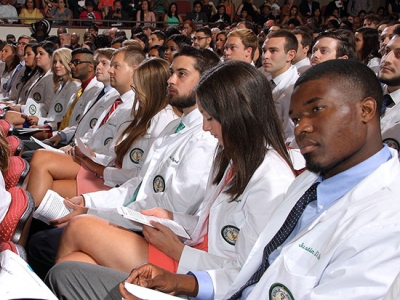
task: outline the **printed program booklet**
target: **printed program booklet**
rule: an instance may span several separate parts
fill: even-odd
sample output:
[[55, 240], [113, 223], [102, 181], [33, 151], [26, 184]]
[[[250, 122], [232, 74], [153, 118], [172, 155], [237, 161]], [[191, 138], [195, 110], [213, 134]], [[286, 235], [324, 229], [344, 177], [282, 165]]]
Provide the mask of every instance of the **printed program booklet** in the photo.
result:
[[39, 207], [34, 211], [33, 217], [44, 222], [49, 225], [52, 220], [58, 219], [65, 216], [73, 210], [65, 206], [64, 202], [64, 198], [54, 191], [52, 190], [48, 190], [45, 195]]
[[190, 237], [185, 230], [181, 225], [172, 220], [151, 216], [147, 216], [126, 207], [120, 207], [118, 208], [117, 209], [119, 214], [126, 218], [139, 223], [153, 227], [155, 227], [150, 224], [150, 221], [154, 221], [159, 223], [169, 228], [177, 235], [184, 238], [189, 239], [190, 239]]

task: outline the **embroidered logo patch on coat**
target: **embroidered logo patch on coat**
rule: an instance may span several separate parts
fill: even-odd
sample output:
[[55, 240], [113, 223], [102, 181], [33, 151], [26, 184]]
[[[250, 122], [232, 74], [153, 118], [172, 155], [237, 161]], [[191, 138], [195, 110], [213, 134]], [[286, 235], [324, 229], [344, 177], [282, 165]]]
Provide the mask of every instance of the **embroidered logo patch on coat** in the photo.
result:
[[97, 118], [93, 118], [92, 120], [91, 118], [89, 125], [92, 130], [94, 128], [96, 124], [98, 119]]
[[111, 137], [107, 137], [109, 138], [106, 138], [104, 142], [104, 147], [106, 145], [111, 141], [112, 141], [113, 138]]
[[238, 239], [240, 229], [232, 225], [226, 225], [228, 226], [224, 226], [221, 231], [221, 234], [224, 240], [231, 245], [235, 245], [236, 243], [237, 237]]
[[386, 138], [388, 139], [384, 139], [383, 142], [385, 144], [389, 147], [390, 147], [398, 151], [400, 150], [400, 145], [398, 141], [392, 138]]
[[144, 153], [143, 149], [135, 148], [130, 152], [130, 158], [133, 163], [138, 164], [139, 164], [140, 160], [141, 160]]
[[33, 98], [36, 102], [39, 102], [41, 100], [41, 96], [39, 92], [35, 92], [37, 93], [34, 93]]
[[62, 104], [58, 103], [56, 103], [54, 107], [54, 109], [56, 113], [60, 113], [63, 109], [63, 108]]
[[158, 175], [154, 178], [153, 183], [153, 190], [157, 193], [166, 191], [165, 190], [165, 182], [163, 177], [159, 175]]
[[269, 299], [272, 300], [294, 300], [294, 298], [292, 294], [288, 288], [284, 285], [279, 283], [276, 283], [272, 285], [269, 291]]

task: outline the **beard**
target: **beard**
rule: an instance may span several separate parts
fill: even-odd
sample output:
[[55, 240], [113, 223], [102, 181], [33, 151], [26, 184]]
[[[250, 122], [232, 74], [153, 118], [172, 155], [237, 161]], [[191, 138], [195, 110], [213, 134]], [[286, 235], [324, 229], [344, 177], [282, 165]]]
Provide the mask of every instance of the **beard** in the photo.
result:
[[318, 174], [318, 173], [323, 172], [323, 169], [318, 162], [312, 161], [312, 160], [309, 153], [305, 153], [303, 156], [306, 162], [306, 169], [311, 172]]
[[399, 86], [400, 84], [400, 76], [391, 78], [382, 78], [379, 76], [378, 75], [378, 79], [383, 83], [389, 86]]
[[169, 104], [178, 108], [182, 109], [194, 106], [196, 103], [196, 99], [193, 92], [188, 95], [182, 95], [184, 96], [175, 95], [168, 95], [168, 100]]

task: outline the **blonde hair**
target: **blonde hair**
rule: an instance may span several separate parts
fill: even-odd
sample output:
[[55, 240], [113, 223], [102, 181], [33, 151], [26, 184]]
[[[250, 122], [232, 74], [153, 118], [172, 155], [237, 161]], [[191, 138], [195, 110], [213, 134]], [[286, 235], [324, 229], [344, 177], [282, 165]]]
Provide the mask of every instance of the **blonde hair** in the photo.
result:
[[71, 61], [72, 57], [71, 50], [67, 48], [59, 48], [54, 51], [52, 55], [51, 68], [52, 74], [53, 72], [54, 91], [57, 92], [60, 86], [61, 79], [60, 77], [56, 75], [54, 67], [54, 58], [56, 54], [65, 68], [68, 74], [68, 81], [72, 81], [71, 70], [69, 63]]
[[258, 44], [257, 36], [256, 35], [252, 30], [248, 29], [240, 29], [233, 31], [228, 34], [227, 38], [232, 37], [238, 37], [242, 42], [245, 48], [251, 47], [252, 49], [251, 57], [253, 60], [254, 56], [254, 53], [257, 48]]

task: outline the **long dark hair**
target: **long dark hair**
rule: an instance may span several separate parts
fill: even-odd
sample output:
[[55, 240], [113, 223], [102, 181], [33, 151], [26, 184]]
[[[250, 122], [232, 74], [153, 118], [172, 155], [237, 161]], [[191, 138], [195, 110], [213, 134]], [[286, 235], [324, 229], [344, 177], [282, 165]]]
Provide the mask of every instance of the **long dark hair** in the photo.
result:
[[[124, 157], [136, 140], [144, 135], [150, 126], [152, 118], [167, 105], [166, 91], [167, 87], [167, 81], [170, 76], [169, 63], [162, 59], [154, 58], [146, 60], [139, 65], [135, 70], [133, 81], [134, 80], [136, 92], [144, 104], [144, 107], [140, 107], [136, 110], [132, 109], [133, 120], [117, 140], [115, 152], [117, 156], [116, 164], [121, 165]], [[133, 108], [137, 106], [138, 99], [136, 96]], [[121, 139], [123, 139], [121, 143], [118, 143]]]
[[379, 41], [379, 35], [377, 30], [376, 29], [368, 28], [363, 27], [355, 31], [362, 34], [363, 38], [363, 46], [361, 50], [361, 53], [357, 53], [358, 60], [366, 64], [373, 58], [376, 57], [380, 58], [379, 50], [380, 46]]
[[238, 61], [230, 61], [215, 67], [203, 75], [195, 91], [196, 98], [207, 113], [221, 124], [222, 129], [223, 147], [221, 146], [216, 156], [213, 167], [213, 183], [218, 184], [222, 179], [225, 172], [231, 161], [233, 165], [233, 176], [228, 186], [226, 193], [232, 196], [232, 200], [237, 199], [243, 192], [254, 173], [263, 161], [269, 146], [276, 150], [285, 162], [293, 167], [285, 146], [281, 124], [274, 105], [271, 90], [266, 77], [250, 64]]
[[171, 11], [172, 4], [173, 5], [175, 5], [176, 9], [175, 13], [175, 17], [179, 18], [178, 17], [178, 5], [174, 2], [172, 2], [169, 6], [169, 8], [167, 14], [171, 19], [173, 17]]
[[[145, 24], [144, 23], [144, 12], [141, 6], [140, 11], [140, 17], [141, 25]], [[149, 12], [151, 11], [150, 2], [147, 0], [143, 0], [142, 3], [143, 5], [143, 2], [147, 2], [148, 6], [148, 10]]]

